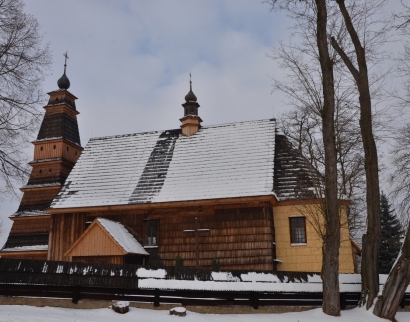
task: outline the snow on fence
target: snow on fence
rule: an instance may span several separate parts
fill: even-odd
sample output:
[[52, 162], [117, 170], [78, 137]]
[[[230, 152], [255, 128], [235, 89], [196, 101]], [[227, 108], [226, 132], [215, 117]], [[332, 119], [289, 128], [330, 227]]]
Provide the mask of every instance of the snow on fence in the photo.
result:
[[[159, 269], [150, 269], [134, 265], [118, 265], [98, 263], [80, 263], [26, 260], [4, 259], [0, 258], [0, 295], [69, 298], [75, 303], [80, 299], [96, 299], [150, 302], [157, 306], [161, 303], [179, 303], [183, 305], [250, 305], [256, 308], [260, 305], [297, 305], [320, 306], [322, 302], [322, 285], [320, 275], [312, 273], [278, 272], [246, 272], [242, 271], [222, 272], [214, 272], [204, 269], [170, 267]], [[347, 305], [356, 305], [359, 299], [361, 287], [359, 274], [339, 274], [342, 309]], [[410, 286], [400, 305], [410, 305]], [[379, 279], [384, 283], [387, 276], [382, 274]]]

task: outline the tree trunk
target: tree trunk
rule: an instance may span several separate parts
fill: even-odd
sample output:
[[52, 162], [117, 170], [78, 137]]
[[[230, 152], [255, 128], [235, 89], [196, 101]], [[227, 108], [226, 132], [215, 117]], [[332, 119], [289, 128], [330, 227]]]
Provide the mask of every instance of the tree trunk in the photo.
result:
[[405, 239], [401, 251], [397, 260], [390, 272], [387, 280], [383, 288], [382, 294], [378, 296], [373, 312], [376, 316], [394, 321], [394, 318], [399, 305], [410, 282], [410, 223], [409, 223]]
[[363, 79], [358, 85], [360, 95], [361, 117], [360, 123], [363, 140], [365, 159], [366, 185], [367, 187], [366, 195], [367, 209], [367, 232], [363, 235], [362, 242], [362, 250], [363, 256], [361, 269], [362, 283], [362, 294], [361, 305], [366, 305], [367, 310], [371, 307], [379, 291], [379, 276], [378, 263], [381, 238], [380, 205], [379, 179], [378, 176], [378, 162], [377, 151], [372, 128], [371, 102], [367, 78], [367, 69], [364, 77], [361, 72], [360, 78]]
[[360, 114], [360, 125], [364, 151], [365, 161], [366, 183], [367, 225], [367, 232], [363, 236], [362, 240], [363, 256], [361, 268], [362, 282], [362, 296], [360, 302], [361, 306], [366, 305], [367, 310], [371, 307], [379, 291], [378, 260], [381, 236], [380, 217], [380, 199], [377, 150], [373, 134], [372, 117], [372, 108], [365, 51], [362, 46], [356, 30], [353, 25], [351, 18], [346, 8], [344, 0], [336, 0], [355, 49], [358, 68], [355, 67], [350, 59], [332, 36], [332, 45], [342, 59], [354, 78], [359, 92]]
[[318, 47], [320, 64], [323, 77], [323, 94], [324, 102], [322, 114], [322, 129], [325, 157], [325, 201], [323, 209], [325, 225], [325, 235], [322, 250], [323, 255], [322, 270], [321, 274], [323, 282], [323, 312], [329, 315], [340, 316], [339, 271], [340, 224], [337, 191], [337, 166], [334, 119], [335, 103], [334, 81], [333, 68], [333, 62], [330, 57], [328, 48], [327, 25], [327, 13], [326, 0], [316, 0], [317, 10], [317, 43]]

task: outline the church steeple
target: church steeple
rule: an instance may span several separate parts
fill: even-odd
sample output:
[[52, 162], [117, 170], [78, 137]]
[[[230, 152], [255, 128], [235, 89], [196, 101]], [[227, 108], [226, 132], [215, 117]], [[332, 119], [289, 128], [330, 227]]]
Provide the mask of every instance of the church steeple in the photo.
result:
[[46, 111], [36, 140], [32, 142], [34, 146], [34, 158], [29, 164], [32, 168], [30, 176], [26, 185], [20, 189], [24, 193], [17, 212], [9, 217], [14, 221], [9, 237], [4, 247], [8, 252], [1, 252], [1, 257], [18, 258], [30, 258], [42, 260], [47, 259], [49, 235], [49, 230], [52, 223], [51, 215], [46, 211], [50, 206], [52, 201], [59, 191], [83, 150], [81, 146], [77, 120], [78, 111], [75, 106], [76, 97], [68, 91], [70, 83], [66, 75], [67, 53], [65, 55], [64, 74], [57, 82], [59, 89], [48, 93], [50, 97], [48, 103], [44, 108]]
[[190, 136], [194, 134], [199, 130], [202, 119], [198, 115], [198, 109], [200, 106], [197, 101], [197, 97], [192, 90], [192, 76], [190, 72], [190, 89], [188, 93], [185, 97], [186, 102], [182, 104], [184, 111], [184, 117], [180, 119], [181, 123], [182, 133], [186, 136]]
[[[57, 82], [59, 89], [48, 93], [50, 97], [48, 103], [44, 108], [46, 111], [36, 140], [32, 142], [34, 145], [34, 159], [29, 163], [33, 168], [27, 185], [21, 189], [24, 193], [18, 212], [37, 210], [43, 211], [48, 208], [53, 198], [58, 192], [80, 155], [83, 149], [81, 145], [77, 119], [79, 113], [76, 109], [75, 100], [78, 98], [68, 91], [70, 83], [66, 74], [67, 61], [68, 57], [66, 52], [63, 76]], [[42, 192], [42, 200], [37, 201], [35, 196], [39, 195], [39, 190], [48, 189], [47, 193]], [[43, 197], [47, 194], [47, 198]]]

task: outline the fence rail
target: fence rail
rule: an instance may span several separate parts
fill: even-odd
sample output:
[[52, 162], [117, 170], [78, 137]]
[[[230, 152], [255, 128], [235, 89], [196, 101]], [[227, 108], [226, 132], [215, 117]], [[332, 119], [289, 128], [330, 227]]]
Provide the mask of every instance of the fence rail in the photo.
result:
[[[7, 296], [32, 297], [46, 297], [72, 299], [73, 304], [83, 299], [102, 300], [120, 300], [152, 303], [156, 306], [167, 303], [179, 304], [184, 306], [193, 305], [199, 306], [248, 305], [256, 309], [260, 306], [274, 305], [281, 306], [321, 306], [323, 297], [322, 292], [264, 292], [193, 290], [147, 289], [138, 289], [138, 278], [136, 273], [139, 267], [134, 265], [91, 264], [60, 262], [4, 259], [0, 258], [0, 295]], [[360, 297], [360, 292], [348, 292], [339, 294], [342, 309], [351, 306], [357, 305]], [[402, 298], [400, 306], [410, 305], [410, 292]], [[186, 271], [180, 270], [174, 274], [184, 276], [193, 274], [192, 268]], [[205, 272], [203, 278], [209, 274]]]

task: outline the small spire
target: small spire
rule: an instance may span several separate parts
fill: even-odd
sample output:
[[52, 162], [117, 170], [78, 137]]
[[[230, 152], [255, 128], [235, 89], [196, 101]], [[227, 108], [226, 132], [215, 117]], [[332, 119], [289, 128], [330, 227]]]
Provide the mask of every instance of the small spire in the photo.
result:
[[189, 73], [190, 79], [190, 90], [186, 96], [185, 97], [186, 102], [195, 102], [197, 101], [197, 97], [195, 95], [192, 90], [192, 77], [191, 73]]
[[57, 84], [60, 89], [67, 90], [70, 86], [70, 82], [66, 75], [66, 68], [67, 64], [68, 54], [66, 51], [66, 53], [62, 55], [65, 57], [64, 70], [64, 72], [62, 76], [57, 82]]

